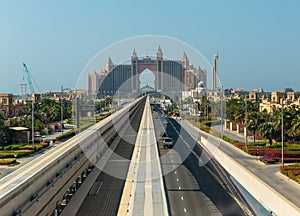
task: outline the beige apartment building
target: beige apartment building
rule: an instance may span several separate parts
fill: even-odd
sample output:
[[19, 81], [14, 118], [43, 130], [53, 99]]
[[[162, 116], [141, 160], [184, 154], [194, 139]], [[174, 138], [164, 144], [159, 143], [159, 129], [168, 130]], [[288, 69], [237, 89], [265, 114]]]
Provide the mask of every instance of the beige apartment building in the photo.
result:
[[259, 106], [259, 111], [261, 112], [265, 110], [269, 113], [271, 113], [275, 110], [282, 107], [282, 103], [286, 106], [295, 105], [300, 106], [300, 99], [297, 92], [272, 92], [271, 95], [271, 99], [269, 98], [263, 98], [262, 101]]
[[7, 94], [0, 94], [0, 114], [5, 117], [12, 117], [14, 115], [13, 108], [13, 94], [9, 93], [5, 93]]

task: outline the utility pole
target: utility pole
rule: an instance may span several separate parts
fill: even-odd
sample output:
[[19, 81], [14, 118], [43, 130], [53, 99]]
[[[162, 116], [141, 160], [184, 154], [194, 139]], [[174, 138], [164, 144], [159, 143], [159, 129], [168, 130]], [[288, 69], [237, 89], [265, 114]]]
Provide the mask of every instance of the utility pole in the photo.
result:
[[61, 98], [60, 96], [61, 102], [61, 133], [63, 136], [63, 86], [61, 86]]
[[36, 95], [32, 94], [32, 148], [34, 151], [34, 143], [35, 145], [34, 140], [34, 132], [35, 134], [34, 129], [34, 110], [35, 96]]
[[247, 95], [245, 98], [245, 142], [246, 152], [248, 148], [248, 132], [247, 127], [248, 119], [248, 115], [247, 100]]
[[223, 124], [224, 118], [223, 107], [224, 97], [223, 99], [224, 95], [223, 86], [222, 84], [221, 93], [221, 139], [223, 139], [224, 129], [224, 122]]
[[282, 160], [281, 158], [282, 162], [282, 168], [284, 168], [284, 122], [283, 124], [284, 118], [284, 103], [282, 98], [282, 102], [281, 106], [282, 104], [281, 115], [281, 133], [282, 149]]

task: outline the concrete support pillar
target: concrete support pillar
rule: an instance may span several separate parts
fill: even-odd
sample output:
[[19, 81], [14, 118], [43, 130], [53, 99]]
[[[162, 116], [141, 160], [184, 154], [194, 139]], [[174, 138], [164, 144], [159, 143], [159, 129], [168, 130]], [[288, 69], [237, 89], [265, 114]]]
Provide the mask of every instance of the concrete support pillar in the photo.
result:
[[232, 132], [233, 128], [233, 122], [230, 122], [230, 128], [229, 128]]
[[246, 136], [246, 131], [247, 131], [245, 126], [244, 129], [244, 136]]

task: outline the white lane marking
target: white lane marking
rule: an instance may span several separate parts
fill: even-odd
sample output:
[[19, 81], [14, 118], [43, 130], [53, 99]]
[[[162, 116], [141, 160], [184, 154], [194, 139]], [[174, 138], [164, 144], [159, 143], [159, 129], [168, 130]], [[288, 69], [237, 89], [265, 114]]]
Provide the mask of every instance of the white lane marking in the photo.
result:
[[181, 187], [179, 185], [179, 190], [181, 190]]
[[179, 181], [178, 177], [177, 180], [176, 178], [177, 182]]
[[173, 158], [171, 161], [174, 162]]
[[183, 196], [181, 196], [181, 200], [183, 200]]
[[184, 210], [185, 214], [187, 211], [185, 207]]
[[175, 168], [175, 165], [173, 165], [173, 168]]
[[177, 174], [177, 171], [173, 172], [176, 174]]

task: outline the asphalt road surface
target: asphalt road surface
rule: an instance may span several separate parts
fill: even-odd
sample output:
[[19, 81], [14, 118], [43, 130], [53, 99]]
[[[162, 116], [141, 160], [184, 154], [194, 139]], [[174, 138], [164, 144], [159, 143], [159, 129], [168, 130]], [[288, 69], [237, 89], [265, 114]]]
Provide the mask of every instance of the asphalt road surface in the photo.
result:
[[158, 142], [162, 166], [164, 174], [164, 178], [168, 201], [170, 214], [175, 215], [245, 215], [243, 208], [237, 202], [237, 198], [234, 189], [224, 174], [222, 169], [219, 168], [217, 163], [211, 160], [208, 163], [200, 164], [209, 157], [203, 150], [188, 133], [188, 132], [181, 128], [177, 121], [171, 118], [167, 118], [168, 124], [163, 124], [164, 120], [159, 113], [154, 112], [154, 116], [156, 115], [160, 117], [154, 117], [154, 125], [156, 130], [157, 140], [159, 140], [161, 132], [165, 129], [168, 135], [173, 138], [175, 145], [172, 149], [164, 149], [161, 141]]

